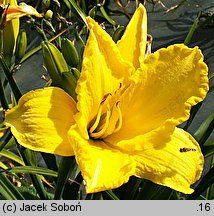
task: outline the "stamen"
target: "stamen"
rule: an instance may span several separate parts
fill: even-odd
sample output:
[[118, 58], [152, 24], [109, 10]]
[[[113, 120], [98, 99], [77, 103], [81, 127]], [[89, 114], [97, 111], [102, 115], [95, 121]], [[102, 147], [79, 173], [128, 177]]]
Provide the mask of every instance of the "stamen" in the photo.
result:
[[93, 125], [90, 127], [89, 132], [91, 135], [93, 132], [97, 127], [100, 121], [101, 116], [102, 112], [103, 104], [102, 102], [99, 108], [98, 113], [96, 117], [96, 119]]
[[[88, 130], [89, 134], [90, 137], [96, 139], [103, 139], [111, 134], [118, 132], [121, 129], [122, 125], [122, 115], [119, 103], [121, 102], [117, 100], [116, 94], [114, 98], [109, 98], [112, 100], [108, 100], [109, 96], [113, 96], [109, 93], [104, 96], [100, 104], [97, 115], [96, 116], [94, 121]], [[122, 89], [117, 89], [119, 91]], [[120, 87], [121, 88], [121, 84]]]
[[99, 108], [98, 113], [96, 117], [96, 119], [92, 126], [90, 127], [89, 132], [90, 134], [94, 132], [92, 131], [95, 131], [98, 126], [99, 125], [102, 114], [104, 103], [108, 97], [108, 96], [112, 95], [109, 93], [105, 95], [104, 96], [102, 100]]
[[110, 115], [111, 114], [110, 110], [107, 110], [105, 119], [107, 120], [105, 121], [104, 125], [100, 131], [95, 133], [91, 133], [90, 136], [96, 139], [101, 137], [105, 132], [107, 129], [109, 125]]
[[121, 111], [119, 106], [119, 102], [121, 101], [118, 101], [114, 106], [113, 110], [112, 108], [109, 124], [109, 126], [106, 131], [100, 138], [103, 139], [107, 137], [109, 135], [119, 131], [122, 126], [122, 116]]
[[119, 100], [116, 104], [116, 106], [118, 110], [118, 122], [116, 127], [115, 128], [114, 132], [112, 133], [115, 133], [119, 131], [121, 129], [122, 125], [122, 115], [121, 110], [119, 105], [120, 101]]
[[105, 95], [104, 94], [103, 100], [102, 98], [101, 104], [106, 101], [106, 100], [108, 97], [109, 96], [113, 96], [111, 95], [113, 94], [109, 93]]

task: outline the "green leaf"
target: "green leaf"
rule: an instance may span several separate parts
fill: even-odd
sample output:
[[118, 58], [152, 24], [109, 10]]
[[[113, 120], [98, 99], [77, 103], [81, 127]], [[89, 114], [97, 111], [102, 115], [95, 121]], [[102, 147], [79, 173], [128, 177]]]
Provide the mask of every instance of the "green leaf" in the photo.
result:
[[214, 167], [212, 167], [205, 175], [195, 189], [195, 190], [192, 194], [187, 197], [188, 200], [194, 200], [198, 198], [208, 187], [214, 183]]
[[203, 157], [207, 157], [213, 155], [214, 155], [214, 139], [211, 139], [209, 140], [202, 145], [204, 146], [201, 147], [203, 155], [205, 156]]
[[1, 76], [0, 74], [0, 100], [2, 108], [6, 110], [9, 108], [7, 98], [6, 97], [4, 88], [2, 83]]
[[86, 195], [85, 199], [88, 200], [104, 200], [103, 196], [103, 192], [96, 192], [98, 193], [88, 194]]
[[38, 47], [37, 47], [25, 54], [23, 58], [21, 59], [20, 64], [21, 64], [27, 60], [39, 51], [40, 51], [42, 47], [41, 46], [40, 44]]
[[0, 153], [0, 155], [12, 160], [22, 165], [24, 165], [24, 163], [22, 159], [14, 153], [10, 151], [3, 149], [2, 150]]
[[[19, 187], [18, 190], [24, 197], [27, 200], [37, 200], [40, 198], [37, 196], [37, 192], [36, 189], [32, 186], [21, 186], [23, 187]], [[47, 191], [47, 195], [50, 200], [54, 199], [53, 198], [53, 194], [48, 192]]]
[[82, 58], [85, 47], [85, 44], [82, 38], [81, 39], [81, 35], [83, 32], [84, 28], [81, 29], [83, 30], [79, 30], [78, 25], [75, 29], [74, 35], [79, 47], [80, 51], [80, 55]]
[[126, 184], [124, 189], [122, 189], [123, 191], [122, 198], [126, 200], [131, 200], [135, 199], [135, 198], [139, 191], [139, 188], [142, 182], [142, 179], [140, 179], [136, 177], [132, 176], [129, 180], [127, 184]]
[[[206, 194], [206, 198], [209, 200], [213, 200], [214, 198], [214, 184], [213, 184], [207, 189]], [[214, 166], [214, 153], [213, 156], [211, 158], [211, 163], [210, 167]]]
[[[4, 147], [4, 149], [10, 149], [15, 147], [16, 146], [16, 142], [14, 137], [10, 137], [8, 137], [12, 139], [9, 139], [9, 140]], [[10, 135], [12, 136], [12, 134]], [[11, 132], [10, 131], [10, 133], [11, 133]]]
[[3, 56], [1, 54], [0, 57], [0, 63], [2, 67], [6, 77], [9, 83], [13, 93], [17, 103], [18, 101], [22, 95], [22, 94], [16, 83], [16, 82], [13, 77], [11, 72]]
[[5, 164], [0, 161], [0, 168], [5, 169], [9, 168], [5, 165]]
[[45, 162], [48, 168], [55, 171], [58, 171], [58, 166], [56, 160], [56, 156], [52, 154], [47, 153], [43, 153], [43, 151], [41, 154], [43, 158], [43, 159]]
[[209, 92], [213, 92], [214, 90], [214, 85], [213, 85], [209, 87]]
[[101, 14], [102, 13], [105, 18], [111, 25], [116, 26], [117, 26], [117, 23], [109, 17], [109, 16], [106, 12], [102, 4], [100, 7]]
[[16, 166], [16, 167], [5, 170], [4, 171], [11, 173], [21, 173], [28, 174], [43, 175], [55, 177], [57, 177], [58, 173], [55, 171], [42, 167], [26, 166]]
[[[81, 184], [83, 180], [82, 176], [80, 170], [76, 175], [75, 179], [73, 181], [72, 180], [70, 185], [68, 182], [65, 184], [65, 188], [62, 196], [63, 198], [64, 199], [69, 200], [73, 200], [82, 199], [82, 195], [81, 191], [82, 192], [80, 188], [81, 186]], [[72, 193], [70, 192], [71, 190], [72, 192]]]
[[[36, 166], [34, 165], [38, 163], [34, 160], [36, 159], [35, 152], [25, 148], [21, 146], [17, 143], [17, 146], [20, 153], [24, 161], [27, 166]], [[43, 184], [39, 176], [35, 174], [36, 175], [30, 174], [31, 179], [33, 184], [36, 189], [39, 196], [42, 200], [48, 199], [48, 195], [46, 190], [45, 189]]]
[[30, 186], [21, 186], [23, 187], [19, 187], [18, 190], [24, 197], [25, 199], [30, 200], [38, 200], [39, 198], [37, 195], [36, 189], [34, 187]]
[[24, 197], [22, 195], [17, 189], [8, 179], [3, 173], [0, 173], [0, 192], [2, 196], [6, 199], [11, 200], [24, 200]]
[[189, 31], [188, 34], [185, 39], [184, 44], [187, 45], [189, 44], [193, 36], [193, 35], [195, 32], [196, 31], [199, 20], [199, 17], [197, 17], [194, 22]]
[[210, 73], [209, 77], [208, 75], [210, 81], [213, 77], [214, 79], [214, 72], [212, 73]]
[[205, 120], [200, 126], [196, 132], [195, 132], [194, 136], [197, 141], [198, 141], [201, 146], [203, 145], [210, 135], [214, 129], [214, 112], [212, 112]]
[[76, 164], [74, 156], [70, 157], [63, 157], [59, 166], [58, 175], [57, 183], [56, 188], [54, 199], [61, 199], [64, 189], [66, 183], [71, 174], [74, 169]]
[[136, 197], [137, 200], [166, 200], [170, 199], [171, 196], [173, 192], [173, 190], [167, 187], [166, 187], [159, 185], [156, 184], [148, 180], [143, 180], [143, 182], [142, 187], [141, 187], [139, 192]]
[[203, 102], [203, 101], [199, 103], [192, 107], [190, 111], [190, 116], [186, 123], [186, 124], [183, 129], [186, 130], [188, 129], [192, 122], [194, 118], [201, 106]]
[[113, 200], [119, 200], [119, 198], [111, 191], [113, 190], [108, 190], [104, 192]]
[[7, 134], [4, 139], [4, 140], [0, 142], [0, 151], [6, 147], [6, 146], [10, 141], [12, 137], [12, 135], [11, 131], [8, 133]]
[[63, 0], [66, 5], [77, 17], [77, 18], [81, 19], [79, 20], [83, 22], [83, 25], [84, 23], [87, 27], [86, 16], [86, 15], [83, 11], [77, 4], [74, 0]]

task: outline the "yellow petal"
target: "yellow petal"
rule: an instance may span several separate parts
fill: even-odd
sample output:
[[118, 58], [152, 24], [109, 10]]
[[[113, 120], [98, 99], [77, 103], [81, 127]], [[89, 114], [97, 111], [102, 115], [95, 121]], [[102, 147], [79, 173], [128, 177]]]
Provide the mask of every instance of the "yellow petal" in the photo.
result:
[[117, 45], [120, 51], [123, 58], [128, 61], [132, 63], [136, 69], [140, 67], [140, 64], [144, 61], [145, 51], [146, 53], [147, 32], [147, 17], [146, 10], [143, 5], [142, 6], [141, 4], [135, 12], [129, 23], [123, 36]]
[[87, 21], [89, 25], [90, 32], [84, 52], [82, 68], [81, 74], [77, 84], [77, 88], [76, 88], [78, 104], [77, 105], [78, 110], [80, 111], [75, 118], [78, 125], [83, 136], [87, 138], [87, 124], [94, 118], [98, 111], [100, 104], [104, 97], [108, 94], [113, 94], [117, 90], [118, 90], [122, 82], [123, 83], [128, 82], [131, 73], [132, 67], [124, 62], [121, 57], [115, 43], [113, 42], [111, 38], [95, 21], [88, 17]]
[[77, 162], [80, 168], [83, 177], [86, 183], [86, 187], [87, 193], [93, 193], [97, 192], [111, 189], [116, 188], [120, 186], [128, 181], [130, 176], [134, 174], [135, 168], [135, 163], [133, 159], [128, 155], [119, 151], [113, 149], [107, 144], [101, 141], [86, 140], [81, 137], [79, 132], [75, 126], [69, 132], [70, 141], [73, 145], [73, 147]]
[[121, 130], [113, 135], [117, 140], [119, 136], [121, 140], [126, 139], [131, 139], [137, 135], [146, 133], [165, 124], [167, 128], [170, 124], [172, 128], [188, 119], [191, 107], [204, 99], [208, 90], [208, 76], [207, 78], [208, 69], [206, 65], [203, 61], [203, 56], [197, 47], [192, 49], [180, 44], [181, 45], [174, 45], [161, 49], [147, 57], [141, 70], [138, 70], [133, 78], [136, 82], [135, 86], [130, 86], [123, 95], [120, 101], [120, 105], [123, 116], [123, 124]]
[[145, 149], [141, 152], [136, 153], [135, 159], [137, 164], [136, 176], [150, 180], [158, 184], [166, 186], [189, 195], [194, 190], [189, 187], [193, 184], [200, 178], [203, 169], [204, 161], [200, 148], [198, 144], [191, 135], [181, 129], [176, 128], [170, 139], [167, 141], [164, 135], [158, 134], [147, 139], [147, 142], [142, 143]]
[[27, 148], [38, 151], [57, 154], [65, 156], [73, 155], [73, 151], [72, 147], [69, 143], [67, 135], [68, 130], [74, 123], [73, 115], [76, 113], [76, 105], [73, 99], [69, 95], [59, 88], [50, 87], [48, 88], [40, 89], [33, 91], [31, 91], [21, 97], [17, 106], [6, 112], [6, 118], [5, 116], [6, 125], [11, 127], [11, 131], [16, 138], [20, 144]]
[[0, 139], [3, 137], [4, 133], [5, 132], [0, 130]]
[[103, 140], [107, 143], [111, 143], [114, 147], [120, 151], [133, 156], [136, 163], [136, 171], [134, 175], [138, 177], [147, 179], [152, 181], [158, 184], [166, 186], [178, 191], [188, 194], [194, 191], [189, 187], [193, 184], [200, 178], [203, 168], [204, 160], [200, 148], [198, 144], [192, 136], [188, 133], [176, 127], [174, 131], [169, 131], [158, 129], [147, 133], [143, 135], [139, 135], [129, 140], [120, 140], [118, 137], [117, 144], [115, 139], [109, 139]]
[[15, 0], [1, 0], [0, 3], [1, 4], [2, 4], [9, 5], [7, 4], [13, 5], [17, 5], [17, 1]]
[[19, 6], [9, 6], [9, 7], [7, 11], [6, 17], [7, 21], [9, 21], [13, 19], [28, 15], [32, 15], [38, 17], [42, 17], [32, 6], [26, 5], [23, 5]]
[[15, 0], [1, 0], [0, 3], [0, 5], [3, 5], [4, 6], [9, 4], [11, 6], [17, 6], [17, 1]]

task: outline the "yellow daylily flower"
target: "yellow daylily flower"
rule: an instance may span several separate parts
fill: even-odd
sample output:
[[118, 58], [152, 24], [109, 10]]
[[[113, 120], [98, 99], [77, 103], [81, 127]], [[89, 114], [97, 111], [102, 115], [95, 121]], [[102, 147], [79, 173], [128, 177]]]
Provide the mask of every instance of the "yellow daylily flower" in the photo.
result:
[[[3, 0], [1, 0], [0, 3], [0, 7], [4, 10], [2, 15], [6, 15], [6, 21], [8, 21], [19, 18], [23, 16], [29, 15], [33, 15], [37, 17], [41, 17], [41, 13], [40, 15], [36, 10], [36, 9], [29, 5], [23, 5], [17, 6], [17, 4], [16, 0], [8, 0], [5, 5]], [[8, 3], [9, 5], [6, 4]]]
[[200, 178], [204, 163], [202, 154], [199, 145], [190, 134], [176, 126], [188, 119], [191, 107], [204, 99], [208, 90], [208, 69], [203, 60], [203, 56], [198, 47], [190, 48], [182, 44], [171, 45], [145, 57], [147, 29], [146, 14], [145, 9], [141, 4], [133, 16], [121, 40], [116, 45], [110, 36], [92, 19], [88, 17], [87, 20], [90, 31], [84, 53], [81, 74], [76, 86], [77, 102], [59, 87], [49, 87], [29, 92], [22, 97], [17, 106], [6, 112], [6, 124], [11, 127], [12, 132], [20, 144], [30, 149], [57, 154], [65, 156], [74, 155], [86, 184], [87, 193], [91, 193], [116, 188], [127, 182], [132, 175], [148, 179], [158, 184], [166, 186], [178, 191], [188, 194], [194, 191], [189, 187]]

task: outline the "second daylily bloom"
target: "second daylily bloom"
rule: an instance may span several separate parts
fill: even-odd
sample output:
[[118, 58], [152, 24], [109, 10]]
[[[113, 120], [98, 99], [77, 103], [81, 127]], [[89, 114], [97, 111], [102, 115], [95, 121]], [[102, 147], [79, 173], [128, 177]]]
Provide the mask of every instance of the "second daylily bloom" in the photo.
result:
[[0, 3], [1, 8], [5, 11], [1, 14], [6, 16], [6, 21], [8, 21], [28, 15], [33, 15], [37, 17], [41, 17], [41, 15], [31, 6], [27, 5], [23, 5], [17, 6], [16, 4], [16, 0], [10, 0], [6, 2], [10, 4], [3, 4], [4, 2], [5, 1], [1, 0]]
[[6, 124], [11, 127], [11, 131], [21, 145], [34, 150], [67, 156], [74, 155], [79, 166], [86, 184], [87, 193], [91, 193], [116, 188], [127, 182], [132, 175], [150, 180], [158, 184], [163, 185], [187, 194], [194, 190], [189, 187], [200, 178], [204, 161], [199, 145], [190, 134], [175, 126], [189, 119], [190, 107], [204, 99], [208, 90], [207, 66], [203, 61], [203, 56], [197, 47], [191, 49], [182, 44], [177, 44], [159, 50], [145, 58], [147, 34], [147, 20], [145, 8], [141, 5], [136, 11], [127, 27], [123, 37], [116, 45], [111, 38], [92, 18], [87, 18], [90, 34], [85, 48], [81, 74], [76, 86], [77, 102], [60, 88], [50, 87], [29, 92], [22, 97], [17, 106], [6, 112]]

